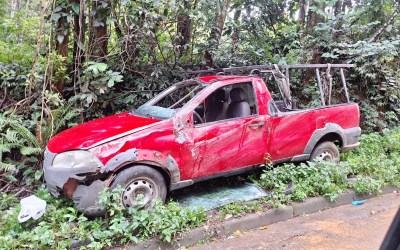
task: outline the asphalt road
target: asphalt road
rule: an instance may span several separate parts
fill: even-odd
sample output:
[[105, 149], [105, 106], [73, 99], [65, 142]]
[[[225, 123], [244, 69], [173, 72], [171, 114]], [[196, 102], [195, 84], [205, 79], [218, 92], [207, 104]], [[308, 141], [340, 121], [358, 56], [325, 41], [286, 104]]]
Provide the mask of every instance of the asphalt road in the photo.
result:
[[206, 243], [200, 246], [191, 247], [190, 249], [289, 249], [378, 249], [396, 213], [400, 206], [400, 193], [392, 193], [368, 199], [365, 203], [359, 206], [355, 206], [351, 204], [326, 210], [321, 212], [299, 217], [263, 227], [246, 232], [237, 231], [231, 236]]

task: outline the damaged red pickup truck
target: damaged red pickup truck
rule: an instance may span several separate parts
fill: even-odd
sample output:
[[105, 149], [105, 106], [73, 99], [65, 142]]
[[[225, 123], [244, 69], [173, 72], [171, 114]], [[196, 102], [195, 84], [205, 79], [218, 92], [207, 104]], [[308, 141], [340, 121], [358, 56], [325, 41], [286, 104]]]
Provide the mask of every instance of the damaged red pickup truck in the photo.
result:
[[[156, 197], [164, 201], [168, 191], [178, 189], [206, 179], [237, 174], [255, 168], [269, 159], [274, 163], [300, 161], [319, 159], [335, 161], [339, 161], [339, 150], [344, 151], [357, 147], [360, 134], [358, 105], [349, 101], [343, 70], [352, 65], [276, 65], [254, 66], [245, 69], [253, 69], [252, 73], [246, 76], [222, 75], [212, 75], [199, 77], [177, 83], [135, 110], [102, 118], [73, 127], [53, 137], [48, 143], [44, 159], [44, 176], [50, 193], [55, 196], [64, 195], [73, 200], [79, 210], [88, 215], [98, 215], [104, 212], [97, 202], [98, 194], [106, 187], [114, 188], [120, 185], [123, 190], [121, 194], [121, 202], [126, 208], [138, 205], [144, 207], [149, 206]], [[318, 107], [298, 109], [291, 97], [289, 79], [289, 69], [315, 68], [320, 92], [321, 101]], [[329, 79], [331, 69], [340, 69], [342, 84], [340, 88], [345, 91], [345, 103], [331, 104], [332, 88], [332, 77]], [[262, 78], [262, 74], [268, 75], [278, 83], [281, 100], [274, 99]], [[326, 68], [325, 72], [320, 77], [319, 68]], [[231, 73], [229, 69], [221, 69], [225, 73]], [[281, 69], [286, 70], [286, 75], [282, 74]]]

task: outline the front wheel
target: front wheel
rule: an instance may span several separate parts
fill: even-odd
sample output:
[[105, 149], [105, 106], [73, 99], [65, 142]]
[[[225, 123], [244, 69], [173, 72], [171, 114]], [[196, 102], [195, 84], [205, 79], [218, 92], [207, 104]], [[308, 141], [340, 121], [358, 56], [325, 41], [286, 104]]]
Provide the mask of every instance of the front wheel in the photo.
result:
[[158, 198], [164, 202], [166, 198], [167, 193], [167, 189], [165, 180], [162, 174], [158, 171], [150, 167], [142, 165], [138, 165], [126, 169], [118, 173], [116, 177], [111, 185], [111, 190], [119, 186], [124, 190], [121, 193], [121, 202], [125, 208], [133, 207], [146, 208], [151, 208], [154, 203], [154, 200]]
[[313, 151], [310, 158], [311, 161], [319, 160], [332, 162], [337, 163], [340, 161], [340, 153], [336, 145], [332, 142], [327, 141], [329, 142], [324, 142], [319, 144]]

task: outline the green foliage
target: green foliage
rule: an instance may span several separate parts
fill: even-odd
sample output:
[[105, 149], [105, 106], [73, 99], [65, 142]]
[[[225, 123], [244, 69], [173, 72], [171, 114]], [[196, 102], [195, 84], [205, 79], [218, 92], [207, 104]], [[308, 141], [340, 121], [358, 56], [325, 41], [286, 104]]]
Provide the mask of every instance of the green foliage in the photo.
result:
[[[361, 137], [361, 148], [343, 155], [344, 162], [339, 165], [316, 163], [288, 164], [275, 168], [268, 166], [257, 182], [272, 191], [271, 195], [260, 201], [251, 204], [233, 203], [220, 209], [221, 216], [229, 214], [236, 216], [268, 207], [278, 207], [293, 200], [300, 201], [312, 196], [322, 195], [332, 200], [350, 187], [361, 193], [378, 191], [386, 184], [399, 185], [400, 129], [385, 130], [386, 127], [397, 127], [400, 119], [399, 20], [395, 18], [374, 41], [369, 41], [373, 34], [386, 22], [397, 6], [394, 0], [372, 1], [307, 1], [310, 12], [304, 14], [309, 17], [303, 21], [298, 18], [301, 11], [299, 1], [257, 0], [231, 1], [230, 6], [224, 6], [225, 1], [158, 1], [154, 0], [122, 1], [101, 0], [84, 4], [82, 13], [79, 4], [58, 0], [45, 12], [44, 29], [39, 31], [41, 1], [19, 1], [19, 6], [8, 5], [6, 1], [0, 0], [0, 109], [5, 111], [0, 114], [0, 170], [7, 183], [19, 182], [29, 186], [41, 178], [40, 162], [42, 149], [51, 136], [79, 122], [130, 109], [143, 103], [173, 83], [186, 77], [180, 71], [205, 68], [205, 50], [213, 56], [213, 67], [218, 67], [273, 63], [291, 64], [308, 62], [327, 63], [355, 63], [357, 68], [346, 75], [351, 99], [360, 104], [363, 131], [383, 131], [383, 135], [373, 134]], [[133, 209], [126, 211], [121, 209], [112, 194], [104, 193], [102, 200], [110, 211], [107, 218], [89, 220], [76, 211], [72, 204], [53, 199], [42, 189], [37, 193], [49, 202], [48, 212], [38, 221], [20, 224], [16, 221], [15, 196], [5, 193], [1, 194], [0, 248], [68, 248], [72, 242], [90, 239], [89, 248], [99, 249], [117, 243], [133, 242], [156, 235], [166, 241], [172, 241], [176, 234], [188, 227], [195, 227], [205, 220], [204, 214], [180, 209], [174, 202], [165, 207], [157, 203], [152, 212]], [[305, 99], [299, 106], [319, 106], [314, 79], [307, 79], [307, 72], [291, 73], [292, 91]], [[96, 40], [106, 39], [109, 54], [99, 56], [90, 54], [98, 51]], [[68, 37], [67, 57], [60, 56], [58, 45]], [[291, 180], [296, 184], [291, 196], [282, 194]], [[218, 22], [224, 8], [228, 10], [221, 31]], [[61, 93], [55, 92], [55, 84], [65, 80], [65, 86]], [[312, 14], [317, 14], [318, 24], [311, 24]], [[354, 5], [341, 7], [335, 14], [337, 3]], [[218, 38], [210, 34], [216, 31], [222, 35]], [[38, 60], [33, 72], [32, 67], [36, 55]], [[105, 37], [97, 37], [102, 27]], [[84, 17], [76, 23], [80, 12]], [[79, 27], [85, 31], [80, 38]]]
[[[57, 100], [53, 102], [60, 101], [58, 107], [52, 110], [45, 110], [49, 112], [48, 113], [47, 117], [43, 123], [41, 129], [43, 142], [47, 142], [50, 138], [59, 132], [63, 129], [76, 125], [72, 120], [79, 115], [78, 110], [73, 108], [71, 104], [63, 106], [62, 100]], [[58, 99], [58, 94], [54, 98]], [[48, 97], [49, 100], [52, 97]]]
[[[327, 162], [311, 162], [296, 164], [290, 163], [282, 166], [274, 167], [268, 164], [266, 169], [257, 180], [253, 177], [254, 181], [265, 188], [272, 191], [271, 204], [275, 205], [289, 202], [291, 200], [298, 201], [302, 201], [309, 197], [320, 196], [327, 197], [330, 201], [334, 201], [340, 193], [344, 192], [350, 188], [354, 189], [357, 193], [366, 193], [379, 192], [383, 186], [388, 184], [400, 186], [400, 128], [390, 130], [385, 130], [383, 136], [377, 133], [373, 133], [368, 135], [362, 135], [360, 147], [343, 155], [341, 164], [335, 164]], [[290, 181], [294, 182], [295, 186], [292, 193], [282, 200], [282, 193], [286, 188]]]
[[113, 86], [117, 83], [122, 82], [123, 76], [118, 72], [112, 70], [108, 70], [108, 64], [90, 61], [85, 63], [85, 67], [82, 76], [78, 82], [80, 87], [79, 93], [71, 98], [68, 102], [74, 102], [78, 100], [82, 102], [83, 106], [88, 107], [93, 106], [98, 100], [99, 96], [103, 95], [108, 93]]
[[[384, 31], [380, 38], [375, 41], [370, 41], [371, 37], [382, 24], [387, 21], [388, 16], [393, 10], [388, 11], [390, 5], [390, 1], [377, 7], [375, 2], [365, 5], [360, 5], [352, 11], [347, 13], [342, 13], [336, 16], [331, 16], [324, 22], [319, 24], [315, 29], [314, 36], [308, 38], [305, 47], [307, 51], [318, 48], [322, 51], [321, 55], [323, 60], [327, 62], [338, 62], [355, 63], [357, 66], [347, 80], [351, 95], [351, 99], [361, 104], [360, 109], [362, 117], [362, 126], [364, 130], [369, 132], [383, 129], [387, 127], [392, 127], [397, 125], [400, 117], [400, 93], [399, 88], [400, 84], [399, 80], [400, 76], [398, 56], [400, 52], [400, 37], [393, 29], [398, 30], [398, 25], [389, 25]], [[389, 117], [385, 114], [390, 111]]]
[[221, 220], [225, 219], [228, 216], [238, 217], [247, 213], [250, 213], [258, 211], [262, 208], [262, 200], [258, 200], [260, 201], [240, 202], [236, 202], [225, 205], [219, 208], [218, 211], [219, 212], [218, 219]]
[[287, 187], [289, 182], [292, 181], [296, 184], [291, 195], [292, 199], [298, 201], [304, 201], [307, 197], [318, 196], [324, 196], [328, 198], [332, 201], [336, 199], [339, 194], [342, 193], [346, 186], [345, 178], [347, 174], [347, 170], [343, 166], [330, 163], [322, 162], [313, 163], [312, 161], [307, 163], [302, 163], [297, 166], [294, 164], [286, 164], [280, 167], [266, 170], [260, 177], [259, 183], [265, 188], [271, 190], [276, 193], [281, 193]]
[[188, 228], [199, 226], [207, 217], [203, 212], [197, 211], [184, 210], [172, 202], [165, 206], [157, 202], [152, 211], [140, 210], [131, 207], [129, 211], [122, 209], [119, 201], [120, 197], [118, 191], [112, 192], [105, 190], [102, 194], [100, 200], [108, 210], [107, 217], [90, 220], [78, 212], [71, 203], [51, 197], [45, 189], [38, 189], [37, 195], [48, 202], [45, 214], [37, 221], [31, 221], [21, 224], [16, 220], [20, 207], [15, 205], [14, 200], [1, 192], [3, 198], [0, 204], [2, 208], [0, 226], [0, 247], [7, 249], [42, 249], [46, 248], [57, 249], [65, 249], [70, 247], [72, 242], [89, 241], [88, 245], [83, 245], [80, 249], [101, 249], [112, 246], [117, 243], [124, 244], [131, 242], [136, 242], [140, 239], [145, 239], [157, 235], [164, 241], [170, 242], [180, 232]]
[[55, 83], [62, 80], [69, 80], [69, 78], [67, 72], [67, 68], [65, 64], [65, 62], [67, 59], [60, 55], [54, 54], [56, 53], [52, 53], [50, 54], [49, 63], [49, 71], [52, 72], [51, 81], [53, 83]]
[[[31, 16], [26, 10], [15, 13], [13, 17], [6, 16], [3, 18], [0, 17], [1, 22], [0, 23], [0, 62], [8, 64], [15, 63], [25, 66], [31, 66], [33, 61], [35, 48], [32, 46], [36, 41], [39, 19], [38, 15]], [[8, 6], [1, 4], [1, 7]]]
[[18, 117], [6, 117], [6, 114], [0, 114], [0, 172], [9, 172], [16, 169], [15, 168], [18, 164], [18, 162], [14, 161], [12, 155], [16, 153], [23, 156], [28, 156], [41, 154], [42, 150], [39, 146], [37, 138], [21, 123], [21, 119]]

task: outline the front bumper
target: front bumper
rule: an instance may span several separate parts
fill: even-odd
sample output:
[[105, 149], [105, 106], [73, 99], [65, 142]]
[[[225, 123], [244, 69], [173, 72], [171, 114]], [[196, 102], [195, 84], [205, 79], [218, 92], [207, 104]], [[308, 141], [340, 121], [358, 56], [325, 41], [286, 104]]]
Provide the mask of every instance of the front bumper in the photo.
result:
[[[98, 204], [98, 198], [100, 193], [107, 185], [107, 181], [103, 181], [99, 179], [88, 182], [85, 174], [98, 172], [101, 166], [93, 167], [94, 166], [75, 168], [56, 168], [52, 167], [52, 163], [56, 155], [46, 148], [44, 155], [44, 161], [43, 165], [44, 177], [48, 190], [53, 196], [58, 197], [61, 195], [67, 196], [66, 194], [71, 192], [72, 198], [78, 210], [89, 216], [99, 216], [104, 214], [105, 210], [102, 206]], [[77, 181], [79, 184], [73, 184]], [[68, 180], [76, 180], [75, 182]]]

